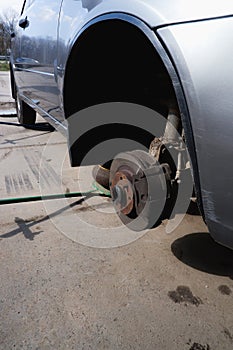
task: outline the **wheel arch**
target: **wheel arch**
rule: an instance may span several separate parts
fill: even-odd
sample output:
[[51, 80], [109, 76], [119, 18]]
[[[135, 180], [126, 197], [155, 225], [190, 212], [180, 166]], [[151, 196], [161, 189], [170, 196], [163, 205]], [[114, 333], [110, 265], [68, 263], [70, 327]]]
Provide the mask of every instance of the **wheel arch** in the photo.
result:
[[[156, 37], [153, 31], [142, 21], [132, 16], [121, 13], [110, 13], [112, 14], [102, 15], [96, 18], [83, 27], [81, 31], [73, 38], [69, 55], [65, 67], [65, 73], [63, 83], [63, 102], [65, 118], [68, 118], [73, 112], [90, 106], [92, 101], [90, 101], [90, 93], [85, 104], [81, 98], [77, 101], [77, 94], [72, 94], [73, 86], [72, 82], [77, 82], [82, 90], [85, 85], [86, 79], [91, 79], [92, 83], [94, 78], [91, 74], [100, 70], [101, 59], [109, 57], [110, 50], [116, 46], [124, 52], [124, 57], [118, 65], [123, 73], [123, 64], [128, 70], [129, 66], [134, 62], [130, 60], [136, 52], [128, 52], [127, 43], [130, 43], [130, 39], [136, 43], [137, 42], [138, 49], [137, 53], [141, 58], [147, 48], [148, 53], [150, 47], [150, 54], [154, 56], [154, 68], [158, 71], [163, 71], [167, 76], [167, 84], [171, 84], [170, 77], [167, 73], [167, 70], [161, 58], [161, 53], [158, 52], [154, 43]], [[101, 71], [101, 77], [105, 77], [110, 74], [106, 71], [106, 67], [111, 69], [111, 75], [116, 68], [114, 64], [119, 60], [121, 53], [119, 49], [111, 67], [105, 63], [104, 71]], [[92, 55], [95, 49], [98, 53], [98, 57]], [[108, 47], [110, 43], [109, 37], [114, 44]], [[120, 41], [116, 42], [119, 37]]]
[[[184, 92], [182, 88], [182, 84], [170, 58], [154, 31], [150, 28], [142, 21], [132, 16], [121, 13], [111, 13], [113, 14], [103, 15], [88, 23], [77, 36], [74, 40], [66, 66], [65, 73], [63, 91], [64, 112], [67, 119], [76, 112], [85, 108], [111, 100], [108, 94], [102, 98], [99, 93], [98, 85], [98, 78], [102, 79], [101, 85], [105, 83], [109, 83], [110, 76], [113, 72], [115, 77], [121, 72], [122, 76], [130, 65], [132, 57], [136, 58], [135, 52], [130, 52], [127, 48], [127, 40], [134, 37], [135, 42], [138, 46], [138, 52], [140, 58], [142, 54], [141, 48], [148, 49], [147, 53], [153, 51], [153, 56], [154, 60], [149, 60], [151, 69], [153, 63], [153, 72], [160, 72], [165, 81], [165, 90], [167, 87], [169, 95], [175, 92], [171, 99], [175, 98], [179, 108], [184, 129], [191, 160], [194, 180], [200, 208], [203, 215], [203, 209], [201, 196], [199, 174], [192, 128]], [[122, 58], [119, 49], [116, 61], [118, 60], [120, 68], [105, 62], [107, 66], [98, 65], [104, 57], [106, 60], [109, 56], [109, 48], [107, 44], [110, 36], [112, 41], [120, 35], [123, 41], [122, 48], [126, 49], [127, 54]], [[76, 143], [75, 147], [70, 146], [70, 154], [71, 164], [75, 166], [79, 165], [79, 161], [77, 157], [79, 147]], [[143, 74], [138, 71], [137, 79], [144, 81]], [[153, 108], [147, 100], [148, 107]], [[114, 47], [110, 42], [109, 44], [113, 49]], [[114, 44], [120, 45], [120, 41]], [[110, 90], [114, 90], [112, 85]], [[95, 51], [97, 56], [93, 55]], [[121, 26], [122, 30], [118, 30]], [[129, 28], [125, 32], [125, 28]], [[104, 67], [104, 71], [100, 70]], [[125, 96], [126, 100], [129, 96]], [[112, 100], [115, 101], [114, 96]], [[136, 101], [129, 101], [139, 103]], [[125, 87], [127, 89], [127, 83]]]

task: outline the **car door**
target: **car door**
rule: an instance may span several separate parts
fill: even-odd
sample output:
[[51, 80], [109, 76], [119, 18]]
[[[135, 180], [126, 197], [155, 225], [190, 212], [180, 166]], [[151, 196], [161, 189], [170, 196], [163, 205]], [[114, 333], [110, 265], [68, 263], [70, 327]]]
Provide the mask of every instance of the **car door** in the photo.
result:
[[57, 29], [61, 0], [56, 1], [38, 0], [25, 0], [23, 6], [21, 16], [18, 25], [17, 36], [16, 40], [18, 48], [17, 52], [18, 54], [14, 63], [17, 68], [16, 81], [20, 94], [32, 100], [39, 107], [57, 119], [61, 119], [59, 97], [60, 93], [57, 84], [57, 78], [56, 74], [57, 68]]

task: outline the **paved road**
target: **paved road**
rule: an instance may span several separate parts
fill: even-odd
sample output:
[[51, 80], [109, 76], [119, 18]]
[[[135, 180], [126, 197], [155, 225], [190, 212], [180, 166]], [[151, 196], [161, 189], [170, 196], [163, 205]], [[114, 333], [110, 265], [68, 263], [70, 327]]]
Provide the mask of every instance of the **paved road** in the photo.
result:
[[[166, 234], [166, 221], [159, 227], [146, 233], [140, 238], [124, 231], [112, 209], [110, 200], [93, 194], [67, 200], [56, 200], [0, 206], [0, 279], [0, 349], [101, 349], [196, 350], [231, 350], [233, 346], [233, 252], [213, 242], [200, 216], [187, 215], [172, 234]], [[0, 117], [0, 197], [17, 197], [82, 190], [91, 191], [91, 168], [70, 169], [64, 138], [56, 132], [50, 132], [44, 124], [39, 124], [41, 130], [29, 130], [18, 126], [16, 118]], [[118, 247], [106, 249], [114, 245]]]

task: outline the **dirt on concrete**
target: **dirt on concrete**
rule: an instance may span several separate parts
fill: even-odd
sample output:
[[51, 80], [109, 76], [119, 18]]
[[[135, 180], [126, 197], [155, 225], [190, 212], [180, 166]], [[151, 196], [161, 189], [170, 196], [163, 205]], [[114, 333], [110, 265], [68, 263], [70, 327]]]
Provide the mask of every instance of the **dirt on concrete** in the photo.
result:
[[[129, 236], [129, 243], [109, 248], [99, 248], [99, 242], [113, 242], [122, 229], [114, 230], [119, 224], [109, 199], [95, 195], [70, 199], [65, 202], [58, 200], [5, 205], [0, 205], [0, 350], [16, 349], [35, 350], [57, 349], [94, 350], [171, 350], [232, 350], [233, 346], [233, 252], [219, 245], [212, 240], [201, 217], [197, 215], [187, 215], [172, 233], [166, 234], [166, 222], [157, 228], [147, 231], [140, 237]], [[85, 191], [90, 190], [91, 178], [88, 168], [80, 172], [69, 167], [65, 139], [60, 135], [49, 130], [29, 130], [17, 125], [17, 118], [0, 118], [0, 198], [36, 195], [42, 193], [57, 193], [77, 190], [81, 186]], [[62, 166], [62, 181], [60, 175], [59, 161]]]

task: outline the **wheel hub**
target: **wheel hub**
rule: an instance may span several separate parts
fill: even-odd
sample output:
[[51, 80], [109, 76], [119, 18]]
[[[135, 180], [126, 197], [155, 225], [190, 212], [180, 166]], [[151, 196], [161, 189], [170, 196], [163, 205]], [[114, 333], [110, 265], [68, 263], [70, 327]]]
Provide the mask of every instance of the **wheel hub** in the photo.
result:
[[130, 174], [129, 173], [126, 169], [122, 169], [122, 170], [115, 173], [113, 178], [111, 182], [110, 189], [111, 193], [114, 203], [116, 210], [126, 215], [131, 214], [129, 213], [133, 210], [134, 204], [134, 196], [133, 187], [131, 182], [128, 178]]

